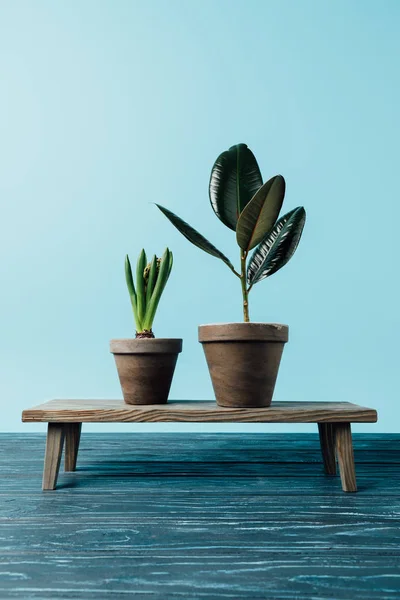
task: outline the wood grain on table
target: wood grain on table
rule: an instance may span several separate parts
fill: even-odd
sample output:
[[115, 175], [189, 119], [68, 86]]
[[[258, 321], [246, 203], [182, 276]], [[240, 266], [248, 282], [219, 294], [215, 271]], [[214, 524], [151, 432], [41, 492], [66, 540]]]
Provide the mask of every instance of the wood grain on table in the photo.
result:
[[221, 434], [126, 433], [83, 434], [77, 472], [63, 474], [63, 482], [56, 494], [43, 494], [40, 490], [45, 435], [26, 432], [22, 434], [0, 434], [0, 467], [2, 474], [0, 490], [0, 598], [6, 600], [110, 600], [133, 598], [204, 600], [300, 600], [398, 600], [400, 596], [400, 435], [358, 434], [353, 435], [359, 494], [343, 494], [333, 476], [324, 476], [318, 434]]
[[129, 405], [120, 400], [89, 400], [70, 399], [66, 400], [53, 400], [38, 406], [23, 411], [22, 418], [24, 422], [166, 422], [202, 422], [227, 423], [231, 422], [252, 423], [280, 423], [376, 422], [377, 414], [375, 410], [345, 402], [273, 402], [270, 407], [245, 409], [218, 407], [214, 401], [170, 401], [164, 405]]

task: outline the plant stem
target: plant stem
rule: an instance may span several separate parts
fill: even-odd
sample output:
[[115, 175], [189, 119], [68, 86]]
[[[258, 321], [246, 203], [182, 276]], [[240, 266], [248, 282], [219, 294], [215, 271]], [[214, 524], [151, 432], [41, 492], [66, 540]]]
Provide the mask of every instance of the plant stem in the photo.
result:
[[238, 277], [240, 278], [241, 277], [240, 273], [237, 272], [234, 267], [229, 267], [232, 272]]
[[243, 306], [244, 322], [250, 322], [249, 314], [248, 299], [248, 291], [246, 287], [246, 266], [247, 252], [243, 250], [241, 252], [241, 275], [240, 275], [242, 291], [243, 299]]

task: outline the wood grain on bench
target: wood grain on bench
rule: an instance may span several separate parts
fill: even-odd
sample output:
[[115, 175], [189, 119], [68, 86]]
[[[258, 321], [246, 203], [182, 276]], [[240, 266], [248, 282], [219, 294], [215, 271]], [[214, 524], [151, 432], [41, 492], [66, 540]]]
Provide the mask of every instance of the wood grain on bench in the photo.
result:
[[214, 401], [171, 401], [164, 405], [127, 405], [121, 400], [53, 400], [22, 412], [22, 421], [27, 422], [182, 422], [190, 423], [197, 422], [231, 423], [326, 423], [349, 422], [377, 422], [377, 414], [375, 410], [345, 402], [274, 402], [267, 408], [240, 409], [218, 407]]

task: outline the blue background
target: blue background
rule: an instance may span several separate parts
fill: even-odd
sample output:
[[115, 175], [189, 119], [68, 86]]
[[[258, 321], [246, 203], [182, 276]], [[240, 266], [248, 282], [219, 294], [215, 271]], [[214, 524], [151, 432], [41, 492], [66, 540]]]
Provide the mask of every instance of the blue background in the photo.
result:
[[[374, 1], [248, 0], [83, 1], [3, 0], [0, 4], [0, 60], [1, 340], [1, 431], [33, 431], [36, 427], [20, 424], [21, 409], [54, 397], [121, 397], [108, 339], [133, 335], [133, 321], [123, 275], [123, 262], [126, 251], [135, 259], [141, 247], [160, 255], [167, 243], [175, 253], [175, 266], [154, 324], [158, 337], [184, 337], [184, 351], [179, 360], [171, 396], [177, 398], [211, 399], [212, 389], [197, 333], [197, 324], [241, 320], [240, 284], [224, 264], [188, 244], [151, 203], [162, 203], [190, 222], [238, 264], [234, 235], [214, 217], [208, 201], [208, 177], [216, 155], [234, 143], [246, 142], [257, 156], [264, 179], [281, 172], [287, 180], [286, 210], [304, 204], [309, 217], [299, 250], [287, 267], [255, 287], [250, 299], [252, 320], [289, 323], [292, 337], [285, 351], [275, 396], [279, 400], [352, 401], [379, 409], [380, 423], [355, 427], [356, 431], [399, 431], [398, 365], [399, 307], [398, 235], [400, 211], [398, 186], [400, 86], [399, 82], [400, 4], [397, 0]], [[247, 427], [192, 425], [185, 430], [243, 430]], [[310, 426], [258, 426], [260, 431], [315, 429]], [[91, 426], [87, 429], [134, 430], [135, 426]], [[177, 425], [152, 425], [146, 429], [177, 430]]]

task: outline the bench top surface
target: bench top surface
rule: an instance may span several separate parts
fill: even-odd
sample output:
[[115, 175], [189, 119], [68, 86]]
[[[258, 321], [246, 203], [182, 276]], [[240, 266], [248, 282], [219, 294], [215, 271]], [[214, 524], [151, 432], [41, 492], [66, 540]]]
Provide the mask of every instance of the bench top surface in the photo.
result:
[[129, 405], [120, 400], [95, 400], [62, 399], [50, 401], [22, 412], [22, 422], [206, 422], [227, 423], [231, 422], [246, 423], [290, 422], [294, 423], [327, 422], [377, 422], [377, 412], [373, 409], [346, 402], [273, 402], [271, 406], [266, 408], [221, 408], [213, 401], [171, 401], [163, 405]]

